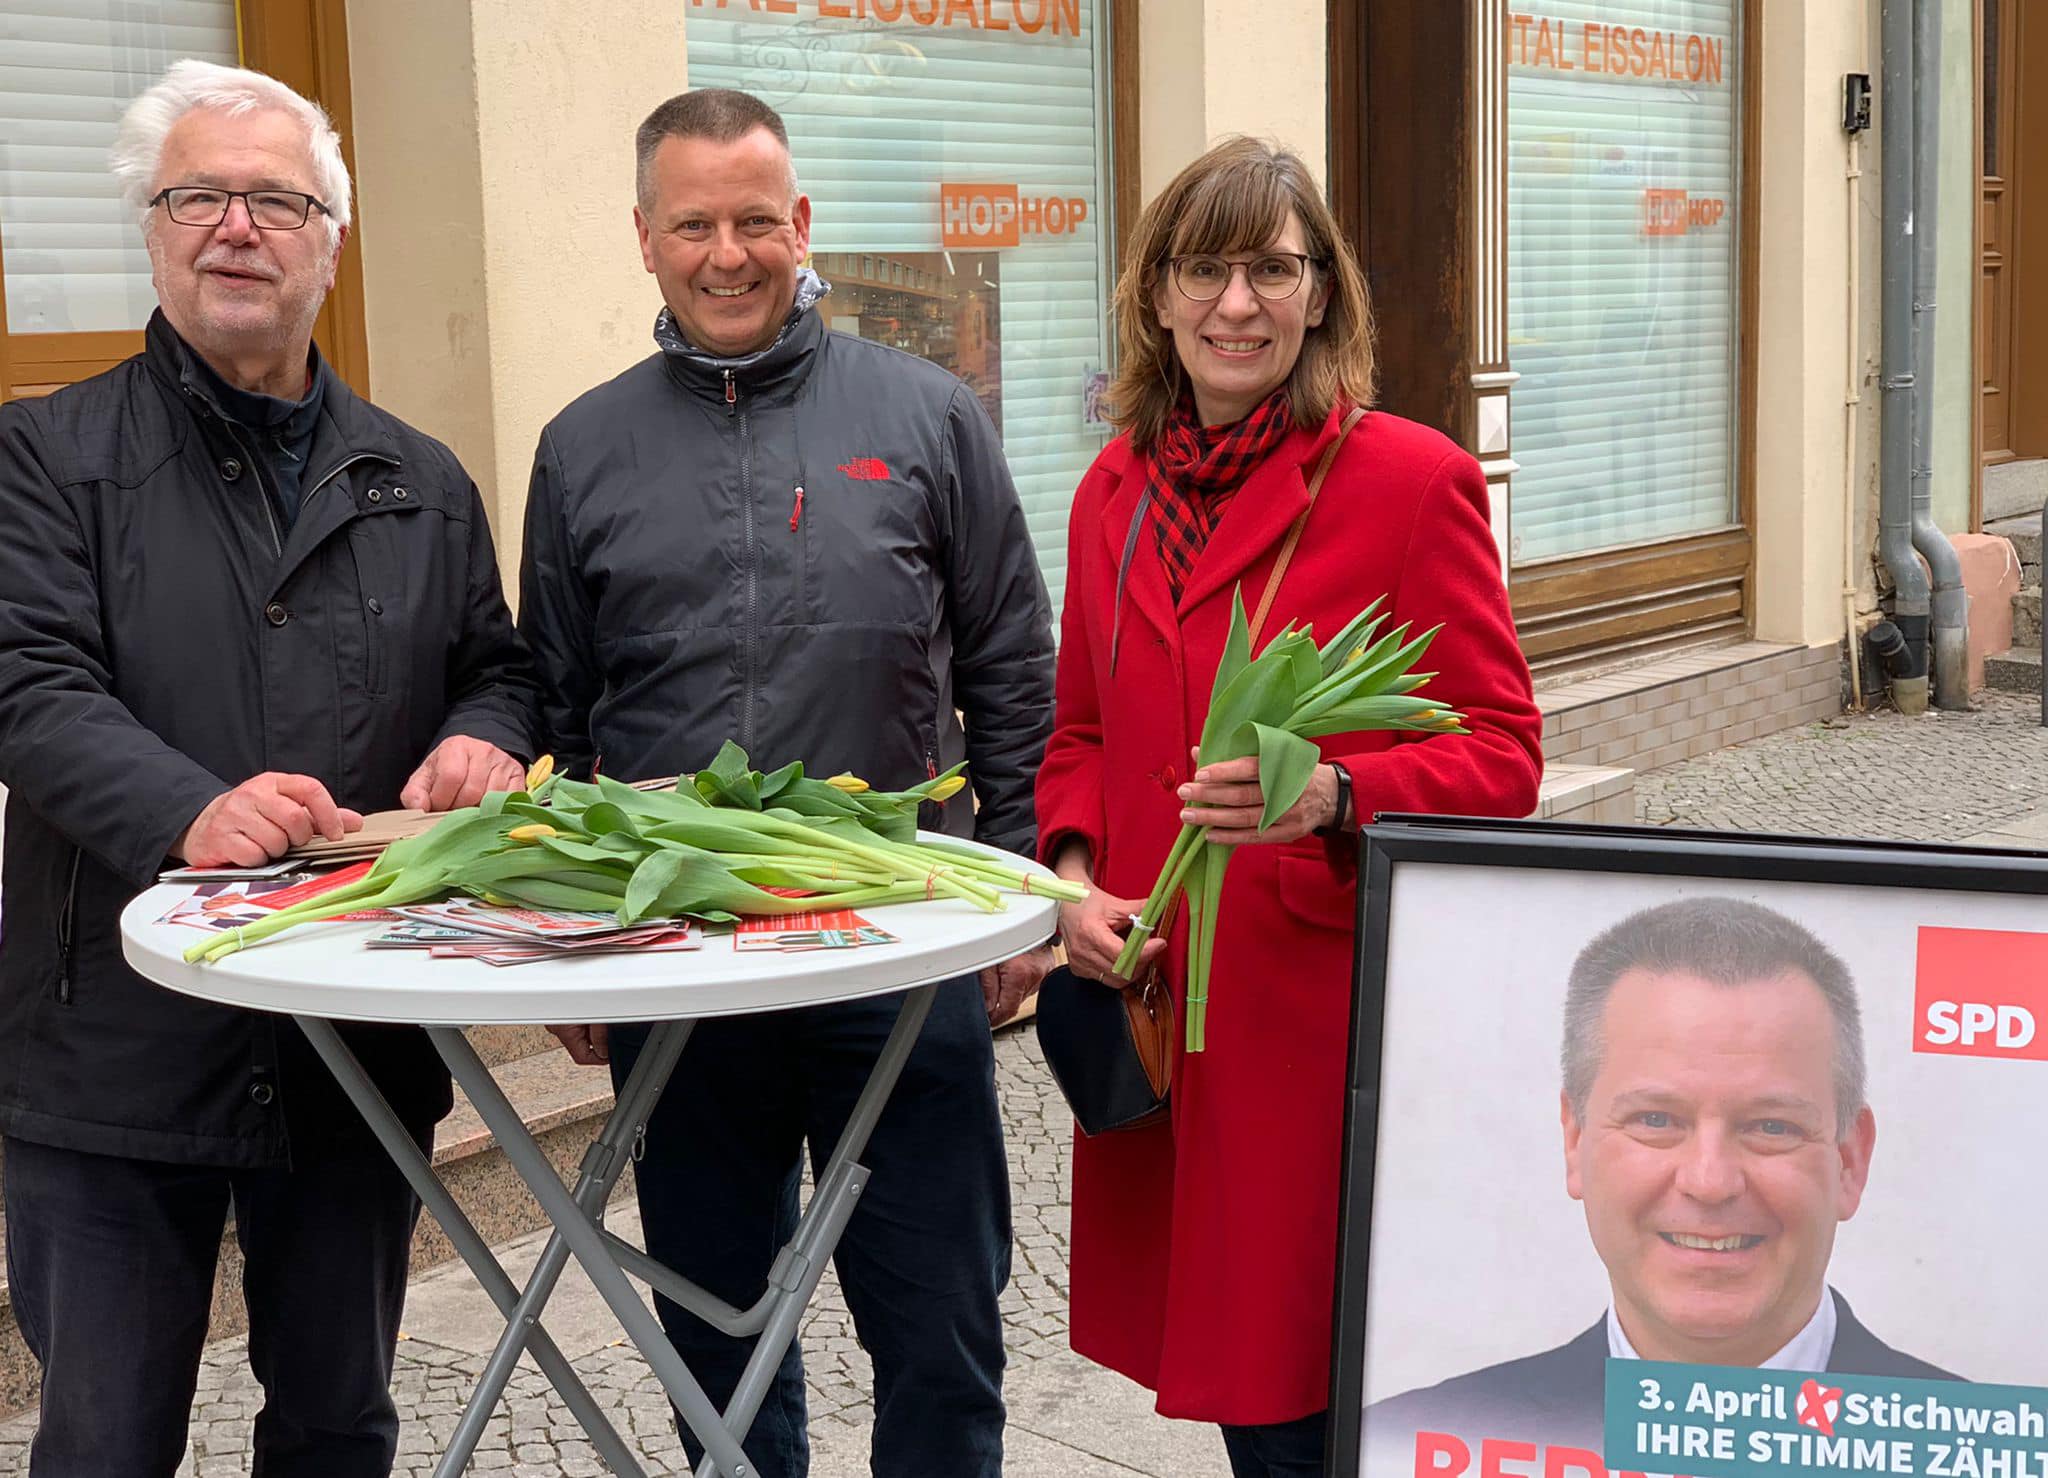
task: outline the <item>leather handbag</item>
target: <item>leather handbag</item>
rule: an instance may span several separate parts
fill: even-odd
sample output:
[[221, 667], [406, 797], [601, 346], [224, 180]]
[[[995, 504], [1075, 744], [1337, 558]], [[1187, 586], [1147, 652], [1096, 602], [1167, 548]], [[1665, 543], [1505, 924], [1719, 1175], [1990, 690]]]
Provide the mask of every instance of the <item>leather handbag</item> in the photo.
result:
[[1083, 1133], [1090, 1136], [1147, 1125], [1165, 1117], [1175, 1021], [1169, 991], [1154, 971], [1144, 985], [1116, 989], [1078, 976], [1063, 964], [1050, 971], [1040, 984], [1036, 1019], [1039, 1042], [1049, 1069]]
[[[1167, 1114], [1174, 1054], [1175, 1018], [1170, 991], [1155, 969], [1143, 981], [1119, 988], [1079, 977], [1065, 964], [1050, 971], [1039, 986], [1036, 1027], [1045, 1061], [1085, 1136], [1151, 1125]], [[1325, 478], [1341, 446], [1365, 412], [1353, 408], [1322, 456], [1308, 485], [1308, 504], [1291, 526], [1249, 627], [1253, 650]], [[1147, 500], [1141, 496], [1129, 530], [1117, 582], [1119, 617], [1124, 582], [1147, 508]], [[1168, 918], [1157, 931], [1162, 938], [1172, 926]], [[1113, 622], [1112, 671], [1118, 634]]]

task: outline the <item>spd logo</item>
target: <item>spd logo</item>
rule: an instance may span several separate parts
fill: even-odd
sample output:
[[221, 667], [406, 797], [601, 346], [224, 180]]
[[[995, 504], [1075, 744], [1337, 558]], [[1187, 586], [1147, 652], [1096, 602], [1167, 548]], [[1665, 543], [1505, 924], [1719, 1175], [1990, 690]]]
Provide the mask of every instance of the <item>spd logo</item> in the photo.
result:
[[2048, 1061], [2048, 953], [2048, 933], [1922, 927], [1918, 937], [1914, 1051], [1936, 1054]]

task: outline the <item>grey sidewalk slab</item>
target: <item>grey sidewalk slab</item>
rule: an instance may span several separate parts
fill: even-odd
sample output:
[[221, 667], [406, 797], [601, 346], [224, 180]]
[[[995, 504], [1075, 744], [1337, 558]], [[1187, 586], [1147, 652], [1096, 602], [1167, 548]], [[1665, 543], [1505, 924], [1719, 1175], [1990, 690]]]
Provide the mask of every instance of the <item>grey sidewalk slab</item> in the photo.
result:
[[[436, 1268], [415, 1279], [409, 1287], [401, 1329], [407, 1340], [421, 1340], [443, 1348], [488, 1358], [505, 1329], [505, 1320], [463, 1263], [457, 1261]], [[571, 1257], [540, 1320], [564, 1355], [573, 1362], [620, 1341], [621, 1330], [579, 1264]], [[546, 1231], [529, 1234], [493, 1249], [513, 1282], [523, 1288], [547, 1240]], [[612, 1205], [605, 1220], [609, 1230], [639, 1246], [642, 1242], [638, 1210], [630, 1199]], [[522, 1356], [522, 1368], [537, 1369], [530, 1356]], [[646, 1285], [634, 1280], [644, 1300], [649, 1296]]]
[[1991, 846], [2019, 850], [2048, 850], [2048, 810], [2013, 817], [1988, 831], [1966, 839], [1972, 845]]

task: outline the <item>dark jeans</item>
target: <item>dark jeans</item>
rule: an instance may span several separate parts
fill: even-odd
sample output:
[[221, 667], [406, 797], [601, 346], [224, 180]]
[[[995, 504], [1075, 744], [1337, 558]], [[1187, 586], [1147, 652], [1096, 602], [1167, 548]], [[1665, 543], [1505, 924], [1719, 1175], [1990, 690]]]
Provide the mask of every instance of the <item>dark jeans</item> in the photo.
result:
[[1326, 1471], [1324, 1463], [1328, 1420], [1327, 1410], [1290, 1422], [1251, 1426], [1222, 1426], [1221, 1431], [1234, 1478], [1321, 1478]]
[[252, 1478], [386, 1478], [393, 1464], [399, 1425], [389, 1386], [418, 1202], [382, 1150], [370, 1145], [308, 1153], [294, 1170], [230, 1170], [91, 1155], [8, 1138], [4, 1155], [7, 1272], [20, 1327], [42, 1370], [40, 1422], [29, 1456], [31, 1478], [171, 1478], [181, 1461], [207, 1326], [219, 1247], [230, 1204], [244, 1257], [250, 1364], [266, 1396], [253, 1426]]
[[[870, 1464], [879, 1478], [1000, 1478], [1005, 1410], [1000, 1394], [1004, 1357], [999, 1299], [1010, 1270], [1009, 1190], [988, 1023], [975, 979], [945, 983], [861, 1160], [872, 1172], [833, 1260], [861, 1343], [873, 1359], [876, 1415]], [[773, 1257], [794, 1232], [804, 1145], [815, 1170], [825, 1164], [896, 1018], [902, 998], [895, 997], [700, 1022], [650, 1120], [636, 1182], [649, 1254], [731, 1304], [747, 1307], [762, 1293]], [[792, 1346], [743, 1445], [760, 1478], [805, 1478], [809, 1457], [801, 1353]], [[717, 1407], [727, 1406], [754, 1342], [722, 1335], [665, 1299], [656, 1299], [663, 1326]], [[613, 1079], [621, 1085], [646, 1038], [644, 1027], [612, 1030]], [[682, 1439], [694, 1465], [702, 1446], [683, 1424]]]

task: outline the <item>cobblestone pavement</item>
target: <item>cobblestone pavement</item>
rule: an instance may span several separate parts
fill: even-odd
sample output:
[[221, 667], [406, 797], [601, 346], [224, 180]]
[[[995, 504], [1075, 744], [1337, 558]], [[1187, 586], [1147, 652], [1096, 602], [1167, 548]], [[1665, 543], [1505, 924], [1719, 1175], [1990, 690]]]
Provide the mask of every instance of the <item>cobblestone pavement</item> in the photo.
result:
[[1866, 836], [1894, 840], [1961, 841], [2048, 806], [2048, 729], [2041, 728], [2038, 697], [1986, 692], [1972, 712], [1931, 712], [1911, 719], [1892, 712], [1848, 715], [1723, 750], [1636, 777], [1637, 817], [1648, 824], [1736, 830]]
[[[1072, 1122], [1044, 1066], [1033, 1027], [1002, 1032], [996, 1042], [996, 1070], [1009, 1147], [1015, 1240], [1012, 1281], [1003, 1298], [1011, 1369], [1066, 1350], [1067, 1163]], [[865, 1430], [872, 1424], [871, 1367], [858, 1342], [835, 1276], [828, 1269], [802, 1333], [818, 1477], [865, 1471]], [[604, 1472], [573, 1419], [531, 1364], [522, 1365], [472, 1464], [472, 1471], [571, 1478]], [[410, 1337], [400, 1344], [393, 1391], [404, 1423], [396, 1472], [399, 1478], [426, 1478], [460, 1414], [462, 1400], [484, 1367], [486, 1356]], [[244, 1339], [209, 1348], [194, 1407], [191, 1452], [179, 1478], [240, 1478], [248, 1472], [250, 1428], [262, 1398], [246, 1365]], [[688, 1473], [665, 1399], [638, 1354], [621, 1341], [574, 1358], [575, 1368], [654, 1475]], [[0, 1424], [0, 1475], [26, 1474], [32, 1417]], [[829, 1456], [841, 1449], [857, 1466], [842, 1467]]]
[[[1714, 753], [1636, 778], [1637, 817], [1650, 824], [1958, 842], [2048, 810], [2048, 736], [2035, 698], [1985, 693], [1974, 711], [1906, 719], [1894, 713], [1845, 716]], [[1014, 1279], [1004, 1301], [1014, 1385], [1034, 1364], [1065, 1354], [1069, 1118], [1043, 1066], [1033, 1030], [1006, 1031], [996, 1042], [998, 1084], [1009, 1137], [1016, 1237]], [[817, 1478], [864, 1472], [871, 1372], [835, 1283], [828, 1273], [804, 1330]], [[580, 1432], [535, 1370], [522, 1366], [471, 1471], [572, 1477], [603, 1472]], [[415, 1337], [401, 1344], [395, 1387], [404, 1423], [398, 1472], [404, 1478], [427, 1476], [485, 1357]], [[246, 1473], [249, 1425], [259, 1404], [239, 1340], [209, 1350], [195, 1407], [189, 1478], [237, 1478]], [[587, 1351], [574, 1364], [656, 1475], [686, 1472], [665, 1401], [637, 1354], [620, 1342]], [[0, 1424], [0, 1478], [24, 1473], [31, 1418]], [[1147, 1468], [1055, 1460], [1045, 1473], [1195, 1472], [1185, 1462]]]

